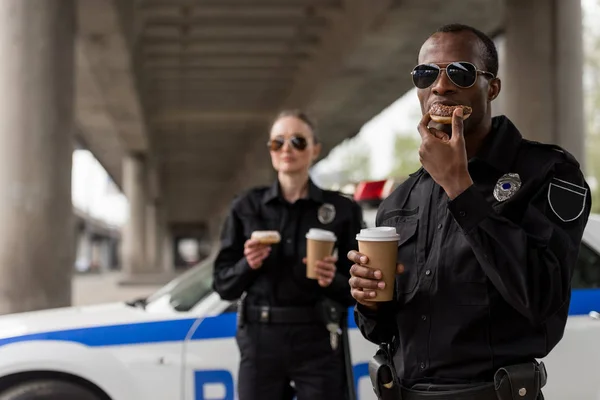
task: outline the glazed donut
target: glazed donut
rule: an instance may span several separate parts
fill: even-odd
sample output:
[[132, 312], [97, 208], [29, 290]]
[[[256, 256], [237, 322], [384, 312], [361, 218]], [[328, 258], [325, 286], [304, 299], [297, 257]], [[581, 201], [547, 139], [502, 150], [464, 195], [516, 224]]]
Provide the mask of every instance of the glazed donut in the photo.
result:
[[431, 106], [429, 112], [432, 121], [443, 124], [452, 124], [452, 116], [455, 109], [462, 106], [463, 112], [463, 120], [465, 120], [470, 116], [472, 112], [472, 108], [467, 106], [459, 105], [452, 106], [446, 105], [440, 103], [436, 103]]
[[280, 242], [281, 238], [279, 232], [266, 230], [264, 231], [254, 231], [251, 236], [251, 240], [256, 240], [262, 244], [275, 244]]

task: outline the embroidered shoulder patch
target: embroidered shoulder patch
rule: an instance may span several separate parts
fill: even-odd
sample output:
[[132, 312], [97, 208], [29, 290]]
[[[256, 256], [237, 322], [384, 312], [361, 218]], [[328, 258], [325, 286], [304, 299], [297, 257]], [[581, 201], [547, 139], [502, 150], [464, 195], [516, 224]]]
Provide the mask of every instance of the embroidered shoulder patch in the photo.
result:
[[551, 208], [555, 215], [564, 222], [570, 222], [575, 220], [581, 216], [584, 210], [587, 193], [587, 188], [559, 179], [553, 178], [550, 183], [548, 190], [548, 201]]

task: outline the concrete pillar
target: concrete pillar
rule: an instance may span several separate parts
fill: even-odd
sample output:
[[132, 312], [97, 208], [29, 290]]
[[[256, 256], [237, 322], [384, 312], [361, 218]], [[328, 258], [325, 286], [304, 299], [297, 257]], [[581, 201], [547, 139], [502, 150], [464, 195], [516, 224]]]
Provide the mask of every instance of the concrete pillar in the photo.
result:
[[0, 104], [0, 222], [0, 314], [71, 305], [71, 279], [74, 266], [74, 220], [71, 201], [71, 171], [73, 146], [74, 4], [72, 0], [57, 0], [40, 2], [35, 0], [1, 0], [0, 5]]
[[153, 272], [157, 271], [158, 261], [157, 255], [158, 241], [158, 232], [157, 206], [154, 201], [150, 201], [146, 206], [146, 267], [149, 272]]
[[123, 168], [123, 183], [124, 193], [128, 200], [129, 206], [129, 217], [123, 228], [122, 235], [122, 246], [121, 250], [122, 254], [122, 269], [125, 275], [132, 276], [147, 271], [146, 256], [146, 226], [145, 221], [147, 213], [146, 208], [147, 203], [146, 198], [146, 192], [145, 165], [142, 157], [137, 155], [129, 155], [124, 159]]
[[91, 255], [90, 272], [98, 272], [101, 270], [100, 247], [100, 241], [97, 239], [93, 239], [91, 243]]
[[167, 228], [166, 215], [163, 204], [157, 201], [156, 208], [156, 238], [154, 243], [156, 244], [155, 249], [155, 265], [157, 270], [161, 272], [172, 272], [169, 270], [164, 270], [164, 245]]
[[494, 40], [498, 53], [499, 61], [499, 67], [498, 76], [502, 81], [503, 88], [502, 88], [500, 96], [492, 102], [492, 116], [506, 115], [505, 102], [504, 101], [507, 97], [504, 86], [505, 85], [506, 67], [505, 58], [506, 60], [505, 39], [505, 35], [498, 36]]
[[110, 238], [108, 245], [109, 251], [108, 249], [109, 255], [109, 270], [122, 270], [122, 265], [120, 252], [121, 244], [121, 238]]
[[99, 268], [99, 272], [104, 273], [109, 272], [110, 268], [110, 238], [104, 237], [95, 243], [97, 254], [98, 264]]
[[166, 273], [171, 273], [175, 272], [174, 242], [174, 239], [171, 231], [166, 228], [163, 238], [162, 246], [163, 250], [162, 249], [163, 265], [163, 271]]
[[155, 272], [163, 272], [163, 257], [166, 226], [166, 222], [164, 210], [162, 204], [157, 200], [147, 205], [147, 216], [146, 220], [147, 228], [147, 240], [146, 247], [148, 268]]
[[505, 114], [512, 119], [525, 137], [534, 140], [561, 145], [575, 156], [584, 165], [584, 122], [582, 77], [583, 73], [582, 16], [580, 1], [550, 0], [506, 0], [507, 10], [505, 40], [505, 58], [499, 62], [504, 63], [503, 87], [500, 96]]
[[76, 255], [75, 268], [80, 272], [88, 272], [90, 268], [91, 264], [92, 256], [92, 245], [91, 238], [89, 233], [85, 228], [78, 233], [77, 247], [76, 250]]

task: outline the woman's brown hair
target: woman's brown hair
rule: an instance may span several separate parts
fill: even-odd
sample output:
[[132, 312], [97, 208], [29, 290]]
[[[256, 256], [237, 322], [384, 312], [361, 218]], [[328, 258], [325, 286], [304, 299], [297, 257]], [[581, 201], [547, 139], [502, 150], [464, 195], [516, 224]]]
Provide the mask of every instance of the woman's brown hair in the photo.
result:
[[280, 119], [286, 117], [294, 117], [300, 120], [306, 124], [311, 130], [313, 134], [314, 143], [318, 143], [319, 141], [316, 121], [311, 118], [308, 113], [302, 110], [298, 109], [288, 109], [286, 110], [282, 110], [273, 121], [271, 125], [272, 126]]

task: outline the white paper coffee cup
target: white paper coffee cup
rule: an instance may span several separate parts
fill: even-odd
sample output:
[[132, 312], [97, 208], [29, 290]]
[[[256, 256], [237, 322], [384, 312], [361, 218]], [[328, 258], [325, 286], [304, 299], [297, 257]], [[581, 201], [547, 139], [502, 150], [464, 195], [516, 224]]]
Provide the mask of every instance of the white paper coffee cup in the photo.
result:
[[399, 241], [400, 237], [395, 228], [393, 227], [376, 227], [372, 228], [361, 229], [360, 233], [356, 237], [356, 241], [385, 241], [383, 242], [392, 241]]
[[380, 270], [382, 274], [382, 279], [385, 283], [385, 289], [376, 289], [376, 297], [371, 301], [389, 301], [393, 299], [393, 295], [395, 283], [398, 245], [400, 238], [394, 227], [376, 227], [372, 228], [362, 229], [356, 237], [358, 242], [359, 252], [367, 256], [369, 260], [367, 267]]
[[336, 242], [337, 238], [334, 232], [316, 228], [312, 228], [307, 232], [306, 237], [308, 239], [320, 241], [331, 241]]
[[306, 235], [307, 243], [307, 254], [306, 273], [306, 277], [310, 279], [318, 279], [318, 276], [316, 272], [316, 267], [317, 261], [322, 260], [326, 257], [332, 255], [332, 254], [337, 238], [334, 232], [316, 228], [311, 228]]

